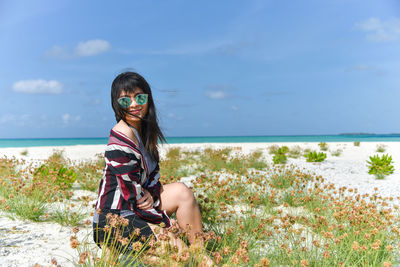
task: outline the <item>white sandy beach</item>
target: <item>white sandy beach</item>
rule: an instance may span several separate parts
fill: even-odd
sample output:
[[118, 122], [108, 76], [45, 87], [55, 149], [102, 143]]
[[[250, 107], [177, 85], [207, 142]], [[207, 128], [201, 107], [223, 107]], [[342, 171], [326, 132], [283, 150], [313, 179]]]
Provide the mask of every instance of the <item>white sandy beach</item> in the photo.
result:
[[[360, 147], [354, 146], [352, 142], [344, 143], [328, 143], [327, 159], [321, 163], [309, 163], [302, 157], [295, 159], [289, 158], [288, 163], [315, 173], [325, 178], [327, 182], [333, 183], [338, 186], [345, 186], [358, 189], [359, 194], [374, 193], [374, 187], [378, 188], [378, 193], [382, 196], [398, 198], [400, 190], [400, 142], [386, 142], [382, 143], [372, 142], [361, 142]], [[35, 223], [10, 218], [4, 213], [0, 213], [0, 266], [32, 266], [36, 263], [45, 266], [50, 266], [52, 257], [62, 266], [73, 266], [73, 262], [69, 261], [73, 258], [77, 259], [76, 253], [70, 246], [69, 239], [73, 229], [54, 223]], [[95, 159], [96, 155], [104, 152], [104, 145], [78, 145], [77, 146], [51, 147], [5, 148], [0, 148], [0, 157], [23, 159], [29, 162], [40, 162], [50, 156], [56, 150], [62, 150], [65, 157], [75, 162]], [[248, 153], [258, 149], [262, 149], [267, 162], [272, 164], [272, 155], [268, 154], [268, 147], [274, 144], [292, 147], [298, 145], [303, 148], [309, 148], [313, 150], [319, 150], [318, 143], [234, 143], [206, 144], [184, 144], [162, 145], [161, 150], [161, 157], [165, 156], [166, 150], [170, 147], [180, 147], [186, 150], [202, 150], [208, 147], [216, 148], [229, 147], [240, 147], [243, 153]], [[395, 172], [382, 180], [376, 180], [373, 175], [369, 175], [366, 162], [374, 154], [388, 154], [393, 157]], [[86, 195], [95, 198], [96, 194], [89, 191], [76, 190], [73, 199]], [[379, 144], [385, 145], [387, 150], [383, 153], [377, 153], [376, 149]], [[344, 150], [340, 156], [332, 156], [330, 152], [339, 149]], [[82, 230], [78, 233], [82, 237], [88, 234]], [[27, 151], [27, 155], [21, 155], [22, 151]], [[95, 200], [90, 203], [93, 204]]]

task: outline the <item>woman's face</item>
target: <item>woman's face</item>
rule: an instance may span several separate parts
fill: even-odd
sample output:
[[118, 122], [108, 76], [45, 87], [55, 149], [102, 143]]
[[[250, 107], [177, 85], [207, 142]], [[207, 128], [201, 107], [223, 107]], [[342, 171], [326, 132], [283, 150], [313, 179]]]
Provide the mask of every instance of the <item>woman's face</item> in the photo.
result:
[[[130, 97], [131, 101], [131, 102], [130, 106], [126, 109], [127, 111], [140, 117], [140, 118], [144, 118], [146, 115], [148, 111], [148, 100], [144, 105], [140, 105], [136, 102], [135, 97], [140, 94], [144, 94], [144, 91], [140, 88], [136, 88], [136, 90], [132, 93], [122, 91], [119, 97], [119, 98], [124, 97]], [[128, 123], [134, 126], [135, 124], [140, 123], [140, 119], [127, 113], [125, 119]]]

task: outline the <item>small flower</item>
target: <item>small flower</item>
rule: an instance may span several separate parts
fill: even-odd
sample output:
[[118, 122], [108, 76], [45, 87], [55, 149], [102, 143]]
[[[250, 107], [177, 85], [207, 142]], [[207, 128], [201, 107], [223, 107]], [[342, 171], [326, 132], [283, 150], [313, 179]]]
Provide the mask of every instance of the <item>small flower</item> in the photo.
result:
[[224, 255], [228, 255], [227, 254], [231, 253], [231, 250], [229, 246], [225, 247], [224, 247], [222, 251]]
[[214, 252], [213, 255], [215, 263], [219, 264], [219, 263], [222, 259], [221, 253], [219, 252]]
[[71, 248], [75, 249], [76, 248], [80, 245], [80, 242], [78, 241], [79, 240], [73, 239], [70, 243]]
[[79, 228], [78, 227], [74, 227], [72, 230], [73, 234], [74, 232], [75, 234], [79, 232]]
[[54, 257], [53, 259], [52, 257], [51, 262], [53, 265], [57, 265], [57, 261]]
[[381, 241], [377, 239], [371, 246], [371, 248], [375, 250], [379, 249], [380, 245], [381, 245]]
[[392, 245], [388, 245], [387, 247], [386, 245], [386, 250], [388, 251], [392, 251], [393, 250], [393, 246]]
[[330, 257], [330, 254], [328, 250], [325, 250], [323, 254], [323, 256], [326, 260], [327, 259]]
[[305, 267], [309, 265], [309, 262], [306, 260], [301, 260], [300, 264], [301, 262], [301, 267]]
[[121, 222], [122, 226], [126, 227], [127, 226], [129, 225], [129, 220], [125, 218], [121, 218]]
[[270, 265], [270, 260], [266, 258], [262, 258], [260, 261], [260, 266], [265, 267], [269, 267]]
[[357, 251], [360, 249], [359, 245], [357, 241], [354, 241], [352, 245], [352, 250]]
[[80, 258], [78, 262], [79, 264], [83, 264], [85, 261], [88, 255], [89, 254], [85, 251], [80, 254]]
[[139, 251], [140, 251], [142, 247], [142, 242], [141, 244], [138, 240], [136, 243], [135, 241], [132, 245], [132, 248], [133, 250], [138, 252]]

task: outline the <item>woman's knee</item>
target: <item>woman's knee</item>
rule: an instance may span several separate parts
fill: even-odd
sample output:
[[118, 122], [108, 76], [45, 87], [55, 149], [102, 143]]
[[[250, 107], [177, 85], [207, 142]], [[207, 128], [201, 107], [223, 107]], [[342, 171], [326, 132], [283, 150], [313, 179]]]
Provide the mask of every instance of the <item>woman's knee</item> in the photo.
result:
[[179, 197], [182, 201], [187, 202], [191, 202], [195, 201], [195, 198], [192, 190], [185, 185], [184, 183], [180, 182], [178, 183], [177, 184], [178, 190], [177, 190], [179, 193]]

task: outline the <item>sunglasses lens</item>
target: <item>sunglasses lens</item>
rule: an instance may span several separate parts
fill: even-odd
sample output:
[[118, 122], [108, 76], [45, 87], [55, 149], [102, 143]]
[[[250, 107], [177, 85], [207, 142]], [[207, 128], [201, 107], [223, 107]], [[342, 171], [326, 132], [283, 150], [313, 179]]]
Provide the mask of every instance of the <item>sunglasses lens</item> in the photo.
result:
[[131, 104], [131, 99], [128, 97], [123, 97], [121, 98], [120, 98], [117, 100], [121, 107], [125, 109], [129, 107]]
[[136, 103], [139, 105], [145, 105], [147, 102], [148, 98], [147, 94], [140, 94], [136, 96], [135, 99]]

